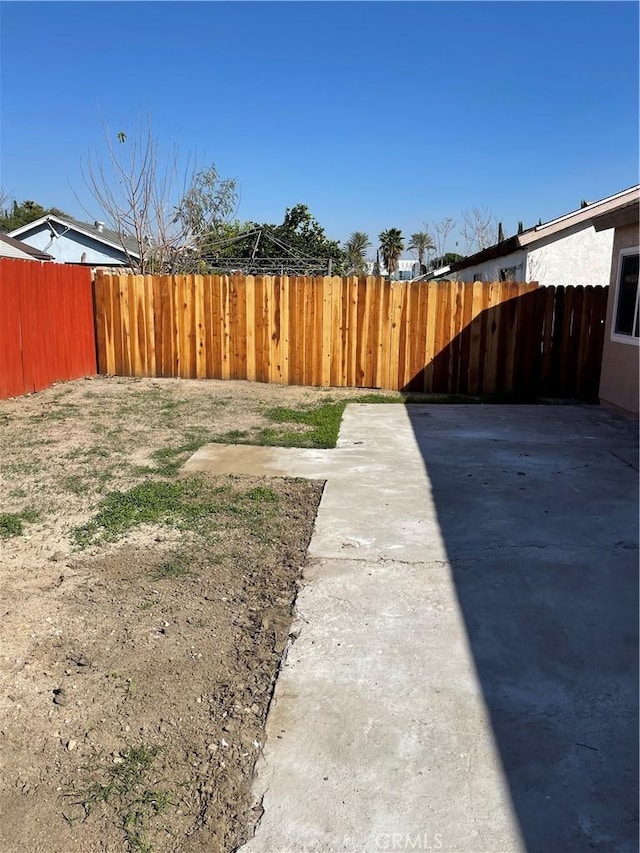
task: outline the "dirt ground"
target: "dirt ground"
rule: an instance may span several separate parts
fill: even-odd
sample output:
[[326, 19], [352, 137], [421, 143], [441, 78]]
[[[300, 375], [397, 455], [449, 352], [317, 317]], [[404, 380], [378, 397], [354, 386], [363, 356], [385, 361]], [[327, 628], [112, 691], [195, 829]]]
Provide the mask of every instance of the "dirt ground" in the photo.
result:
[[288, 641], [297, 586], [323, 485], [304, 481], [221, 478], [186, 480], [178, 467], [200, 444], [229, 436], [249, 436], [269, 423], [269, 406], [298, 407], [357, 395], [358, 391], [326, 391], [235, 382], [94, 378], [61, 384], [27, 397], [0, 403], [0, 851], [16, 851], [231, 851], [250, 835], [261, 805], [251, 801], [250, 788], [255, 762], [264, 742], [264, 723], [277, 672]]

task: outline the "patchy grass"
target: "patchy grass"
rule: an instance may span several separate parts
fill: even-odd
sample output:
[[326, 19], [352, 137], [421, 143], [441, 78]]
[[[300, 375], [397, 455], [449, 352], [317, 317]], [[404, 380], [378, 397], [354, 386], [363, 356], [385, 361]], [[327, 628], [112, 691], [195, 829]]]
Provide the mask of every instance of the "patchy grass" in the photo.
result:
[[[264, 417], [279, 426], [270, 426], [251, 432], [235, 430], [218, 435], [212, 440], [222, 443], [244, 444], [268, 446], [313, 448], [331, 448], [335, 446], [346, 401], [335, 402], [331, 399], [316, 406], [307, 406], [298, 408], [272, 407], [264, 410]], [[295, 425], [298, 429], [288, 429], [287, 425]]]
[[112, 541], [118, 539], [135, 526], [142, 524], [171, 524], [176, 525], [188, 518], [193, 522], [212, 510], [199, 500], [201, 489], [199, 480], [192, 479], [177, 482], [159, 481], [146, 481], [126, 491], [112, 491], [100, 502], [97, 513], [89, 523], [76, 528], [73, 533], [74, 542], [81, 547], [99, 541]]
[[[73, 540], [76, 546], [82, 548], [94, 543], [115, 541], [137, 526], [144, 524], [160, 524], [195, 533], [205, 537], [214, 533], [216, 518], [222, 520], [234, 516], [240, 516], [249, 521], [268, 516], [277, 505], [278, 497], [274, 491], [265, 487], [257, 487], [244, 491], [236, 491], [230, 486], [210, 487], [205, 480], [198, 477], [193, 477], [174, 481], [146, 481], [126, 491], [115, 491], [108, 493], [100, 503], [97, 512], [91, 521], [73, 530]], [[175, 567], [165, 569], [165, 575], [178, 572]]]
[[41, 468], [41, 464], [36, 461], [27, 461], [23, 462], [11, 462], [0, 466], [0, 472], [11, 475], [32, 475], [38, 473]]
[[395, 394], [385, 393], [366, 393], [359, 396], [348, 402], [359, 403], [375, 403], [373, 404], [382, 403], [388, 404], [395, 403], [404, 403], [404, 397], [399, 393]]
[[239, 430], [235, 429], [221, 434], [215, 439], [211, 439], [220, 442], [232, 444], [239, 443], [251, 443], [244, 440], [249, 438], [251, 434], [248, 430]]
[[21, 535], [24, 527], [22, 518], [20, 514], [5, 513], [0, 516], [0, 538], [9, 538], [13, 536]]
[[[177, 804], [168, 789], [157, 787], [158, 782], [151, 782], [150, 776], [160, 748], [142, 745], [128, 748], [119, 756], [119, 762], [94, 772], [101, 779], [90, 782], [83, 788], [76, 788], [65, 793], [65, 798], [71, 806], [80, 806], [87, 817], [99, 804], [112, 809], [121, 826], [128, 849], [134, 853], [150, 853], [151, 849], [145, 838], [149, 821]], [[71, 822], [74, 818], [66, 817]]]
[[191, 574], [191, 563], [190, 556], [183, 552], [176, 552], [158, 566], [152, 574], [153, 580], [162, 580], [179, 578]]
[[[213, 435], [206, 440], [214, 443], [262, 446], [316, 448], [329, 448], [335, 446], [345, 403], [330, 403], [312, 408], [290, 409], [282, 407], [275, 407], [264, 412], [264, 417], [281, 426], [269, 426], [247, 430], [231, 430]], [[288, 424], [295, 425], [298, 429], [286, 429]]]
[[[112, 455], [110, 450], [102, 446], [95, 446], [90, 448], [80, 447], [70, 451], [65, 454], [65, 458], [74, 461], [78, 461], [82, 464], [91, 464], [97, 460], [107, 458]], [[102, 433], [104, 437], [104, 430]]]
[[46, 410], [38, 414], [31, 417], [30, 420], [34, 421], [38, 421], [43, 419], [52, 421], [60, 420], [64, 420], [70, 417], [76, 417], [81, 413], [82, 408], [79, 404], [63, 402], [62, 403], [55, 399]]
[[255, 505], [259, 505], [263, 503], [278, 503], [278, 495], [273, 489], [262, 486], [258, 486], [244, 492], [243, 496], [246, 500]]
[[78, 496], [87, 494], [89, 490], [89, 486], [85, 480], [78, 475], [69, 475], [62, 479], [61, 484], [66, 490]]
[[171, 447], [159, 448], [151, 453], [151, 457], [156, 464], [155, 472], [167, 477], [176, 475], [179, 469], [189, 456], [201, 447], [208, 440], [202, 435], [191, 439], [175, 447]]
[[0, 538], [7, 538], [22, 535], [24, 531], [24, 523], [33, 523], [37, 521], [40, 516], [39, 512], [31, 508], [27, 508], [18, 513], [6, 513], [0, 514]]
[[10, 497], [18, 499], [26, 498], [29, 494], [27, 490], [23, 488], [19, 487], [11, 490], [7, 493]]

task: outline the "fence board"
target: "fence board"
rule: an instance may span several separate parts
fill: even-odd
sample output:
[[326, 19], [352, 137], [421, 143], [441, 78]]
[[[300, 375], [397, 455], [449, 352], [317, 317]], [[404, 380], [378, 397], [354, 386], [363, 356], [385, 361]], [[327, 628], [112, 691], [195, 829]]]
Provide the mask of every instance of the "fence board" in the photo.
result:
[[553, 367], [553, 340], [556, 311], [556, 293], [555, 288], [545, 288], [544, 298], [544, 324], [542, 340], [542, 365], [539, 380], [543, 393], [547, 393], [550, 386]]
[[22, 357], [22, 337], [20, 303], [20, 296], [22, 288], [19, 268], [10, 268], [8, 261], [0, 261], [0, 399], [20, 395], [29, 390], [25, 384]]
[[[95, 284], [95, 321], [100, 371], [120, 374], [249, 379], [267, 382], [329, 386], [374, 387], [477, 394], [501, 391], [520, 391], [534, 394], [594, 397], [597, 392], [607, 290], [603, 288], [538, 288], [536, 284], [496, 283], [391, 283], [379, 278], [228, 276], [117, 276], [98, 273]], [[45, 370], [46, 357], [39, 366], [33, 361], [35, 372]]]
[[577, 364], [576, 362], [577, 379], [576, 394], [581, 395], [584, 391], [585, 381], [584, 383], [585, 367], [587, 362], [590, 337], [590, 329], [591, 313], [593, 301], [593, 287], [588, 285], [585, 289], [580, 319], [579, 336], [579, 343], [576, 354]]
[[570, 383], [569, 364], [569, 359], [573, 313], [573, 288], [568, 286], [564, 290], [564, 300], [563, 317], [560, 332], [559, 368], [558, 372], [559, 392], [561, 396], [565, 396], [566, 390]]
[[400, 332], [402, 305], [403, 288], [392, 282], [391, 289], [391, 299], [389, 316], [390, 320], [389, 351], [389, 362], [387, 387], [398, 388], [398, 382], [399, 359], [400, 339]]
[[315, 277], [312, 292], [312, 296], [314, 304], [314, 313], [315, 321], [313, 331], [312, 366], [311, 375], [312, 379], [311, 384], [318, 387], [322, 387], [322, 370], [323, 326], [323, 277]]
[[383, 388], [392, 388], [390, 381], [390, 339], [391, 333], [392, 311], [391, 295], [392, 297], [391, 285], [385, 281], [382, 285], [380, 318], [379, 331], [379, 354], [378, 377], [376, 385]]
[[322, 291], [322, 339], [321, 362], [321, 380], [320, 384], [324, 387], [329, 387], [331, 383], [332, 334], [333, 298], [333, 279], [329, 278], [324, 278], [321, 285]]
[[461, 289], [465, 285], [456, 282], [452, 284], [451, 291], [451, 300], [449, 320], [448, 326], [445, 330], [449, 342], [450, 354], [447, 372], [447, 384], [448, 388], [459, 388], [459, 379], [461, 332], [463, 328], [461, 320], [462, 316]]
[[0, 262], [0, 399], [44, 389], [55, 382], [96, 374], [97, 370], [94, 316], [100, 316], [101, 346], [106, 350], [110, 330], [109, 317], [103, 302], [94, 301], [90, 269], [59, 264], [3, 258]]
[[586, 352], [580, 369], [577, 393], [581, 398], [594, 399], [598, 394], [605, 329], [605, 320], [607, 305], [607, 289], [595, 287], [592, 294], [589, 287], [585, 295], [585, 302], [588, 306], [588, 317], [587, 321], [588, 333], [588, 339], [585, 345]]
[[449, 392], [449, 365], [450, 349], [446, 346], [448, 335], [448, 329], [450, 325], [451, 305], [451, 286], [436, 291], [436, 306], [434, 319], [435, 333], [433, 358], [434, 362], [433, 381], [432, 390], [440, 389], [444, 392]]
[[304, 385], [305, 336], [304, 332], [305, 316], [305, 297], [304, 280], [297, 276], [289, 277], [289, 316], [288, 320], [289, 330], [289, 385]]
[[459, 391], [468, 387], [468, 382], [470, 351], [470, 342], [473, 301], [473, 291], [467, 282], [461, 286], [459, 301], [458, 319], [457, 317], [458, 327], [456, 333], [459, 340], [458, 370], [457, 377], [456, 386]]
[[364, 387], [370, 388], [375, 387], [376, 381], [378, 349], [378, 337], [380, 302], [380, 284], [379, 279], [369, 276], [366, 280], [366, 289], [367, 309], [365, 313], [364, 322], [366, 326], [365, 369]]
[[[171, 377], [171, 347], [170, 328], [171, 318], [170, 283], [167, 276], [151, 277], [151, 304], [148, 309], [154, 320], [154, 329], [153, 342], [155, 365], [155, 375], [162, 377]], [[96, 293], [100, 292], [100, 288], [96, 287]], [[159, 310], [154, 310], [157, 304]]]

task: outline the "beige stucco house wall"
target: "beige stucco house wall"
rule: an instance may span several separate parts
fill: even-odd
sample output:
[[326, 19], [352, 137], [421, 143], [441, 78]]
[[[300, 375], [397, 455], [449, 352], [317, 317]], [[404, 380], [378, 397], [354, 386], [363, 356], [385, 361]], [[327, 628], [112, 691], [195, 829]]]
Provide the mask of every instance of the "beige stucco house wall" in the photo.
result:
[[597, 222], [625, 207], [637, 197], [638, 187], [634, 186], [592, 203], [583, 203], [581, 207], [557, 218], [522, 231], [453, 264], [436, 278], [449, 278], [460, 281], [494, 281], [511, 279], [518, 281], [536, 281], [542, 286], [604, 286], [609, 280], [614, 225], [595, 227]]
[[615, 224], [610, 220], [593, 222], [596, 229], [614, 224], [615, 230], [612, 252], [610, 279], [599, 396], [602, 403], [636, 416], [639, 412], [640, 354], [640, 338], [631, 336], [625, 339], [613, 333], [620, 267], [620, 254], [622, 250], [637, 249], [640, 243], [639, 230], [638, 201], [633, 206], [620, 213]]

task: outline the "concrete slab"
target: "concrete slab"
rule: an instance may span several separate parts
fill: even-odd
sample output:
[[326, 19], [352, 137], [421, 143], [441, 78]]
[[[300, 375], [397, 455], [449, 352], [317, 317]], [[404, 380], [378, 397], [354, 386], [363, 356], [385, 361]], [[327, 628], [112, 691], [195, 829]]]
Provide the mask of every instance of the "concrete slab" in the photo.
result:
[[295, 448], [286, 448], [240, 445], [209, 444], [202, 447], [187, 460], [182, 469], [185, 473], [210, 472], [222, 475], [240, 475], [283, 477], [297, 477], [309, 479], [326, 479], [334, 468], [339, 466], [331, 462], [336, 450], [322, 450]]
[[264, 815], [254, 839], [243, 851], [374, 851], [380, 849], [404, 849], [397, 840], [418, 850], [479, 850], [520, 849], [518, 826], [512, 815], [510, 797], [465, 636], [463, 619], [453, 599], [447, 565], [329, 560], [316, 562], [300, 595], [299, 612], [305, 622], [287, 660], [269, 718], [267, 744], [257, 780], [257, 791], [263, 794]]
[[312, 460], [296, 458], [289, 470], [284, 455], [273, 463], [279, 472], [323, 471], [327, 479], [297, 605], [299, 634], [282, 668], [267, 723], [267, 740], [255, 787], [265, 812], [244, 853], [301, 853], [307, 851], [444, 850], [474, 853], [501, 851], [637, 850], [637, 601], [638, 523], [636, 430], [630, 422], [596, 407], [347, 406], [337, 449]]

